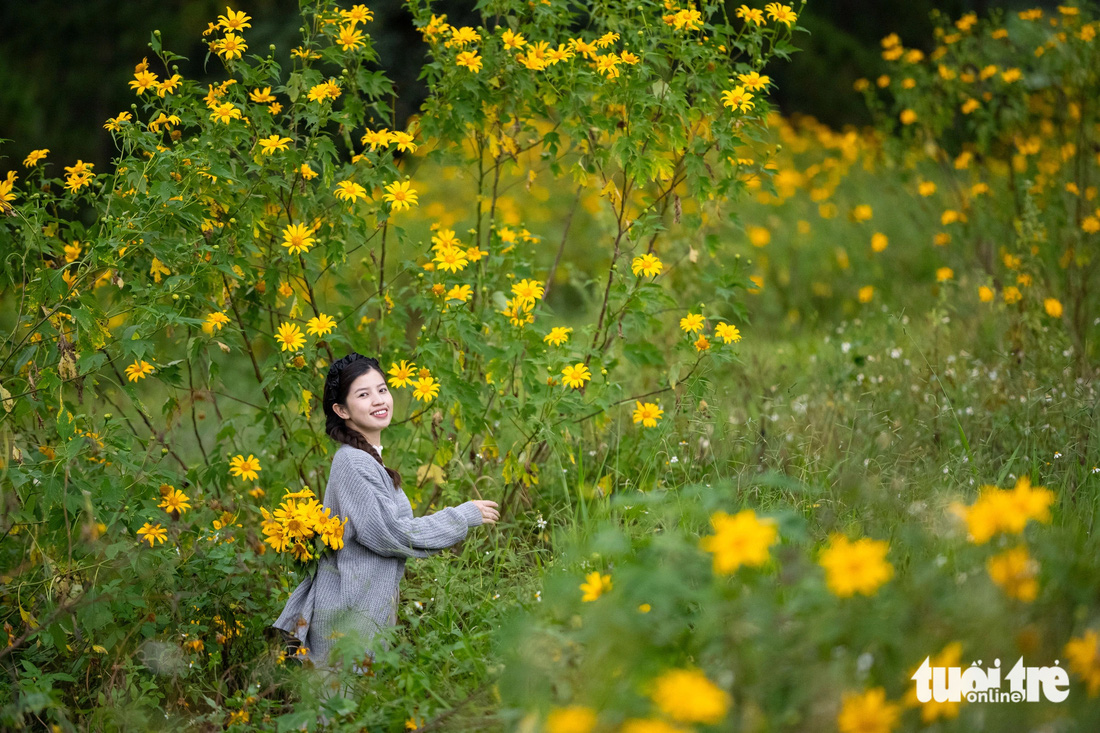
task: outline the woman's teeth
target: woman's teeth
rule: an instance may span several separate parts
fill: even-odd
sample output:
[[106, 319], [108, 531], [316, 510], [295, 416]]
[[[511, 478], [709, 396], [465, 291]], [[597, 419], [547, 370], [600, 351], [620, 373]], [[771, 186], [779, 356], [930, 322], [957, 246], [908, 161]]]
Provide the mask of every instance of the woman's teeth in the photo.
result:
[[384, 417], [387, 413], [388, 415], [388, 410], [384, 409], [370, 413], [373, 415], [371, 416], [380, 417]]

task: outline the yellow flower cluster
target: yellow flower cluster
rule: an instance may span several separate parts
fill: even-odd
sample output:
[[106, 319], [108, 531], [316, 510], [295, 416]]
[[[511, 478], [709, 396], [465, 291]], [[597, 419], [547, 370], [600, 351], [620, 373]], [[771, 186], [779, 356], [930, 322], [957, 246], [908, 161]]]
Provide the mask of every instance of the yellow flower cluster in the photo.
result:
[[209, 48], [224, 60], [241, 59], [243, 52], [247, 50], [247, 45], [242, 35], [238, 34], [252, 25], [248, 22], [251, 18], [242, 11], [234, 11], [227, 6], [225, 15], [219, 16], [217, 25], [211, 23], [204, 35], [219, 31], [225, 31], [224, 37], [216, 38], [209, 43]]
[[995, 486], [983, 486], [979, 498], [973, 505], [966, 507], [956, 504], [952, 507], [955, 513], [963, 518], [967, 526], [970, 541], [976, 544], [983, 544], [999, 533], [1017, 534], [1023, 531], [1028, 521], [1032, 519], [1042, 523], [1051, 522], [1050, 507], [1056, 499], [1052, 491], [1042, 487], [1032, 487], [1028, 477], [1023, 476], [1018, 479], [1014, 488], [1002, 490]]
[[266, 537], [265, 541], [277, 552], [290, 552], [299, 562], [306, 562], [314, 557], [308, 541], [319, 536], [325, 546], [337, 551], [343, 547], [344, 528], [348, 520], [329, 515], [331, 510], [323, 507], [309, 488], [285, 495], [279, 508], [273, 514], [264, 507], [260, 509], [264, 519], [262, 531]]

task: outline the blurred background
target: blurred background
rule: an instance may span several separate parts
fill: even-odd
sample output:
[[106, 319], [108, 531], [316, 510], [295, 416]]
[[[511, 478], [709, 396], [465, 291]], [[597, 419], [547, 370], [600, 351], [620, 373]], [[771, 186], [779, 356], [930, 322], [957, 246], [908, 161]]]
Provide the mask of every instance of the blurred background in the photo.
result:
[[[31, 0], [27, 2], [0, 1], [0, 160], [19, 161], [33, 148], [50, 148], [53, 160], [84, 160], [105, 171], [115, 150], [109, 134], [102, 126], [105, 120], [129, 109], [136, 99], [127, 85], [135, 64], [151, 54], [148, 44], [152, 30], [160, 29], [165, 47], [188, 58], [180, 63], [180, 74], [203, 82], [223, 80], [224, 71], [202, 42], [202, 31], [227, 9], [225, 0]], [[809, 32], [796, 38], [800, 52], [768, 69], [779, 87], [772, 97], [785, 114], [808, 114], [835, 128], [871, 122], [860, 97], [851, 91], [854, 79], [877, 74], [882, 65], [879, 39], [894, 31], [906, 46], [929, 50], [931, 37], [930, 13], [937, 9], [954, 17], [971, 10], [981, 15], [995, 8], [1054, 7], [1056, 2], [988, 2], [984, 0], [810, 0], [799, 20]], [[418, 79], [426, 48], [400, 0], [368, 2], [376, 18], [369, 26], [384, 69], [396, 85], [398, 97], [394, 102], [396, 128], [418, 110], [426, 91]], [[278, 60], [285, 64], [299, 37], [297, 0], [236, 0], [230, 5], [253, 16], [248, 34], [249, 52], [266, 55], [268, 46], [274, 43]], [[472, 0], [442, 0], [435, 5], [453, 25], [477, 25], [478, 18]], [[730, 2], [730, 14], [741, 2]]]

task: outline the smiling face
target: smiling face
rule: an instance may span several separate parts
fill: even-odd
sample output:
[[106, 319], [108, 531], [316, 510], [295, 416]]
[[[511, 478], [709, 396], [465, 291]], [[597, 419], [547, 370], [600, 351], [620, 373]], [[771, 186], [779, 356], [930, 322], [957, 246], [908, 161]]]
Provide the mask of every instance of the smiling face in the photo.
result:
[[333, 411], [346, 422], [347, 426], [364, 434], [371, 443], [376, 446], [381, 444], [380, 431], [389, 425], [392, 417], [393, 399], [382, 374], [373, 368], [355, 378], [348, 392], [344, 404], [333, 404]]

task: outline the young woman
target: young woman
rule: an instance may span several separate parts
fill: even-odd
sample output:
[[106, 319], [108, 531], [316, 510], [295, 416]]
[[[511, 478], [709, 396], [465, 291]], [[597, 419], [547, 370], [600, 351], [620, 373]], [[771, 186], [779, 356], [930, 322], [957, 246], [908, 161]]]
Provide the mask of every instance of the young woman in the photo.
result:
[[[391, 423], [393, 400], [379, 361], [353, 352], [332, 364], [326, 379], [323, 398], [327, 434], [341, 445], [334, 454], [323, 502], [333, 516], [348, 517], [342, 549], [322, 555], [315, 576], [304, 579], [289, 598], [274, 627], [297, 639], [304, 648], [303, 655], [320, 668], [328, 668], [328, 658], [334, 639], [344, 635], [356, 635], [363, 651], [356, 662], [373, 661], [372, 638], [382, 629], [396, 624], [398, 592], [407, 557], [427, 557], [464, 539], [469, 528], [500, 519], [496, 501], [472, 500], [424, 517], [414, 517], [409, 500], [401, 488], [401, 476], [382, 462], [381, 431]], [[353, 670], [361, 674], [366, 670], [357, 663]]]

